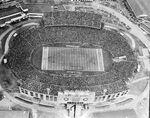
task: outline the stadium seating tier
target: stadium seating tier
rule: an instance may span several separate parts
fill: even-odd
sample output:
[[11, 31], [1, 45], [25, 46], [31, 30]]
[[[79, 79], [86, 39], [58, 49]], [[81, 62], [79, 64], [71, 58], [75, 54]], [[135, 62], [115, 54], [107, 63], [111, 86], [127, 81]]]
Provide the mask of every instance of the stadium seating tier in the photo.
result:
[[[101, 16], [96, 15], [90, 16], [91, 14], [82, 13], [58, 12], [53, 13], [48, 13], [45, 17], [45, 27], [32, 27], [20, 29], [17, 36], [11, 41], [10, 46], [10, 50], [6, 56], [8, 62], [6, 65], [15, 75], [21, 82], [21, 87], [34, 91], [42, 93], [47, 93], [46, 89], [50, 87], [50, 94], [57, 95], [57, 91], [72, 90], [88, 90], [95, 91], [97, 95], [102, 95], [105, 88], [110, 93], [114, 93], [128, 89], [126, 85], [126, 81], [128, 81], [128, 78], [131, 77], [137, 65], [137, 62], [133, 52], [126, 40], [117, 32], [109, 31], [104, 29], [100, 29], [100, 22]], [[97, 45], [111, 54], [113, 58], [121, 56], [126, 56], [128, 61], [118, 62], [119, 63], [113, 62], [111, 69], [107, 72], [88, 72], [79, 72], [69, 73], [65, 71], [58, 72], [50, 71], [43, 71], [35, 68], [30, 59], [32, 54], [31, 53], [36, 49], [44, 45], [48, 44], [54, 47], [58, 43], [62, 44], [62, 48], [66, 42], [66, 44], [78, 44], [81, 48], [84, 44], [88, 44], [88, 48], [94, 48], [93, 45]], [[90, 18], [92, 19], [89, 22], [88, 19]], [[67, 18], [70, 20], [63, 20]]]

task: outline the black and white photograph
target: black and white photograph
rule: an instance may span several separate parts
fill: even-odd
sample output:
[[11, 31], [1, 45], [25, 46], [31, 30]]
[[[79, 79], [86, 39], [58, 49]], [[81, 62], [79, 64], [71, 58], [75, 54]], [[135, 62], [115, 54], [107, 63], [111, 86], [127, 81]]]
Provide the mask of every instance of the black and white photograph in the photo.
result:
[[149, 118], [150, 82], [150, 0], [0, 0], [0, 118]]

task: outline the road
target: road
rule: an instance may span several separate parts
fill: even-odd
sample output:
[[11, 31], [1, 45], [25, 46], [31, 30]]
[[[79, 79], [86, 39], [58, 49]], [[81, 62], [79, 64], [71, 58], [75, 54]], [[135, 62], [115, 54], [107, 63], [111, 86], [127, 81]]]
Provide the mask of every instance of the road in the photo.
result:
[[147, 37], [143, 34], [143, 32], [138, 26], [134, 24], [130, 21], [124, 16], [116, 11], [110, 8], [97, 3], [93, 3], [93, 8], [95, 9], [104, 10], [114, 15], [119, 18], [120, 21], [125, 23], [126, 24], [130, 27], [131, 27], [131, 30], [129, 32], [134, 35], [138, 37], [141, 41], [144, 45], [145, 43], [145, 45], [148, 49], [150, 52], [150, 42]]

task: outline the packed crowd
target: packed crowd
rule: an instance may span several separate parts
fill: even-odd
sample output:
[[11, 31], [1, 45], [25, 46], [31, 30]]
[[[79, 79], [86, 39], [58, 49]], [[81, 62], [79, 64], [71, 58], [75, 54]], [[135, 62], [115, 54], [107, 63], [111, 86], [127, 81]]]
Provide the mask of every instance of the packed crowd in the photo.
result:
[[[93, 86], [89, 85], [90, 86], [86, 85], [85, 86], [77, 85], [77, 81], [79, 81], [79, 79], [77, 80], [73, 79], [69, 81], [65, 80], [65, 77], [64, 79], [62, 83], [60, 84], [65, 84], [63, 83], [68, 82], [68, 86], [66, 85], [57, 85], [50, 83], [50, 80], [46, 80], [46, 82], [42, 81], [43, 82], [36, 81], [38, 80], [34, 78], [32, 79], [27, 79], [25, 83], [24, 81], [22, 84], [22, 87], [30, 90], [33, 91], [45, 94], [48, 94], [47, 89], [48, 87], [50, 90], [50, 94], [58, 96], [56, 95], [58, 95], [58, 91], [62, 91], [62, 92], [66, 90], [76, 90], [87, 91], [85, 90], [94, 91], [96, 94], [96, 96], [101, 96], [105, 94], [107, 95], [120, 92], [128, 89], [124, 80], [118, 80], [115, 82], [106, 84], [94, 85]], [[63, 78], [58, 78], [57, 76], [57, 80], [54, 80], [58, 82], [61, 79], [63, 79]], [[81, 78], [80, 80], [82, 81]], [[75, 82], [75, 86], [74, 84]], [[70, 87], [69, 85], [70, 83]], [[78, 83], [79, 85], [79, 82]], [[105, 90], [107, 91], [104, 91]]]
[[[80, 13], [81, 11], [81, 13], [86, 11], [86, 12], [90, 14], [97, 13], [99, 14], [96, 14], [102, 16], [102, 18], [100, 20], [101, 22], [108, 23], [112, 25], [114, 25], [120, 28], [123, 28], [127, 30], [131, 28], [126, 24], [120, 21], [119, 18], [103, 9], [95, 11], [92, 7], [88, 7], [82, 6], [83, 7], [79, 6], [76, 6], [75, 9], [75, 11]], [[116, 2], [109, 0], [111, 1], [107, 1], [104, 0], [100, 1], [100, 3], [106, 6], [107, 6], [109, 5], [112, 9], [111, 4], [115, 4], [113, 5], [117, 6], [116, 10], [121, 13], [127, 17], [129, 17], [128, 12], [123, 6], [120, 6], [121, 3], [118, 3], [118, 1], [114, 1]], [[113, 9], [115, 9], [114, 6]]]
[[104, 10], [100, 10], [102, 11], [98, 11], [102, 14], [103, 18], [102, 16], [102, 20], [104, 23], [108, 23], [116, 26], [120, 28], [120, 27], [128, 30], [129, 29], [131, 28], [126, 24], [125, 23], [120, 21], [119, 18], [112, 14]]
[[83, 12], [69, 11], [54, 11], [56, 12], [51, 12], [45, 13], [45, 17], [44, 19], [45, 25], [71, 25], [80, 26], [84, 26], [88, 27], [86, 26], [92, 27], [101, 28], [101, 23], [102, 15], [98, 14], [95, 14]]
[[[75, 19], [70, 20], [70, 25], [66, 26], [67, 25], [61, 26], [57, 26], [56, 23], [60, 24], [60, 22], [67, 22], [62, 20], [57, 19], [54, 23], [55, 26], [35, 27], [20, 29], [18, 35], [11, 41], [10, 46], [10, 50], [6, 57], [8, 59], [8, 63], [5, 65], [12, 70], [17, 78], [21, 81], [20, 86], [28, 89], [42, 93], [47, 93], [46, 88], [51, 88], [50, 94], [57, 95], [57, 91], [62, 91], [66, 89], [71, 90], [77, 90], [75, 89], [84, 90], [88, 90], [95, 91], [97, 95], [102, 95], [104, 89], [107, 89], [109, 94], [121, 91], [127, 89], [125, 82], [129, 80], [128, 79], [133, 73], [136, 68], [136, 59], [132, 50], [129, 45], [122, 36], [118, 33], [114, 31], [110, 31], [102, 29], [100, 30], [92, 28], [80, 26], [72, 26], [72, 23], [75, 23], [77, 25], [78, 21], [80, 24], [80, 20], [73, 14], [69, 15], [74, 15]], [[51, 74], [48, 72], [44, 72], [36, 69], [32, 64], [29, 59], [31, 55], [32, 50], [36, 49], [44, 44], [50, 44], [54, 47], [56, 43], [76, 43], [85, 44], [92, 44], [98, 45], [103, 49], [109, 51], [112, 55], [112, 57], [117, 57], [125, 55], [127, 57], [127, 61], [115, 63], [113, 63], [111, 68], [108, 72], [92, 74], [93, 75], [82, 76], [82, 71], [79, 75], [81, 76], [67, 76], [66, 72], [59, 72], [62, 74]], [[58, 14], [50, 14], [55, 17], [60, 17], [64, 15], [66, 17], [64, 14]], [[82, 14], [83, 20], [85, 15]]]

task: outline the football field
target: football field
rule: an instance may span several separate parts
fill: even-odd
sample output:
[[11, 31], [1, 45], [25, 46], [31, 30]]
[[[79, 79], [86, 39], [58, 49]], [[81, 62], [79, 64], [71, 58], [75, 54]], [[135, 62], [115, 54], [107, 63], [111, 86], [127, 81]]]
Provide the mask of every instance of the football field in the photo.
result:
[[43, 47], [42, 52], [42, 60], [41, 69], [44, 70], [66, 70], [89, 71], [104, 71], [103, 55], [102, 50], [103, 49], [87, 48], [78, 48], [60, 47]]

